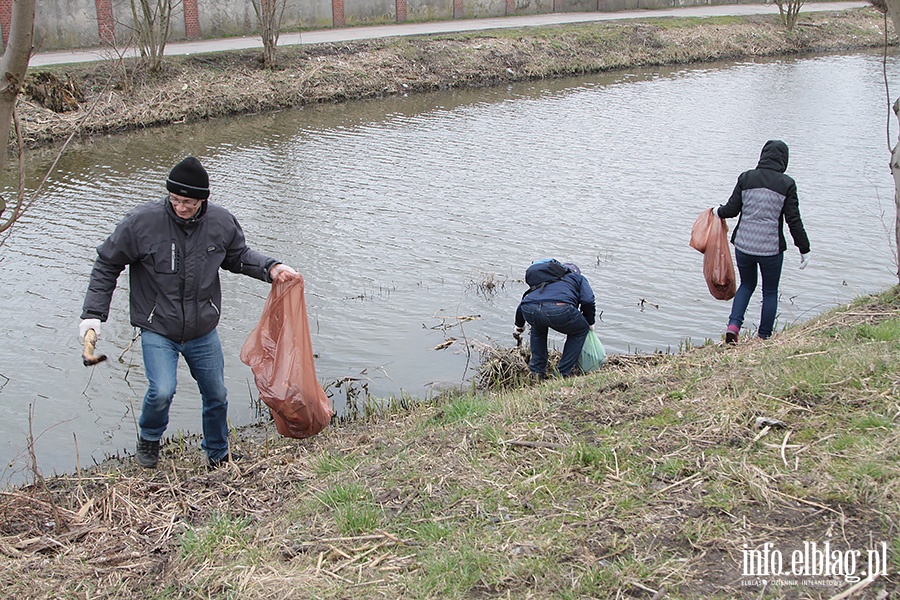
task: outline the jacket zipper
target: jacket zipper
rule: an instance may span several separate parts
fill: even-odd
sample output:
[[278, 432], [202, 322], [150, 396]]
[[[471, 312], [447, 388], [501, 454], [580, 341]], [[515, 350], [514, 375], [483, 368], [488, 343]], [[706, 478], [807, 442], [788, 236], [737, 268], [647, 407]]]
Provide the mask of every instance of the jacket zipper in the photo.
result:
[[216, 312], [217, 315], [221, 317], [220, 312], [218, 308], [214, 303], [212, 299], [210, 299], [209, 302], [210, 304]]
[[176, 268], [176, 246], [175, 242], [172, 242], [171, 247], [171, 269], [173, 273], [175, 272]]
[[153, 308], [151, 311], [148, 316], [147, 321], [148, 323], [152, 323], [152, 320], [157, 306], [155, 304]]

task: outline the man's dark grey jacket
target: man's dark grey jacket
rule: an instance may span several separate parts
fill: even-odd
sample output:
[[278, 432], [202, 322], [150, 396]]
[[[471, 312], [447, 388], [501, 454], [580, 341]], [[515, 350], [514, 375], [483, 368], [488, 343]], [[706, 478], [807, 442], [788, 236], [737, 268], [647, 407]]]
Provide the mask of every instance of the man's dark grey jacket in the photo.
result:
[[196, 216], [186, 220], [176, 215], [167, 199], [138, 206], [126, 215], [109, 237], [99, 246], [83, 307], [82, 318], [96, 318], [105, 323], [118, 276], [129, 265], [130, 297], [130, 319], [133, 326], [155, 332], [177, 342], [198, 338], [212, 331], [218, 323], [222, 306], [219, 268], [270, 282], [269, 269], [279, 262], [248, 247], [242, 229], [234, 216], [223, 207], [205, 201]]

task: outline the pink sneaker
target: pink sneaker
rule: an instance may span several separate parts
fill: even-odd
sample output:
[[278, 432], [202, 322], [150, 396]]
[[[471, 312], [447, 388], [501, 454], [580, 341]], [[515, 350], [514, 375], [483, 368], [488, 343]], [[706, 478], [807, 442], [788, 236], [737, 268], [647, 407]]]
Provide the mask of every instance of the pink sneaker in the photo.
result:
[[729, 325], [726, 331], [725, 340], [727, 344], [736, 344], [738, 340], [739, 330], [737, 326], [733, 325]]

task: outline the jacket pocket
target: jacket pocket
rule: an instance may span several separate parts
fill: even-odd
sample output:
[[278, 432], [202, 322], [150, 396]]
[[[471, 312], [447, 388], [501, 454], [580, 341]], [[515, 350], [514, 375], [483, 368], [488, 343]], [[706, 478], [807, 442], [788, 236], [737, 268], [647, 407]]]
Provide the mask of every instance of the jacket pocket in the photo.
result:
[[179, 254], [176, 242], [172, 240], [156, 243], [151, 249], [150, 256], [154, 272], [161, 274], [173, 274], [178, 273], [180, 263]]

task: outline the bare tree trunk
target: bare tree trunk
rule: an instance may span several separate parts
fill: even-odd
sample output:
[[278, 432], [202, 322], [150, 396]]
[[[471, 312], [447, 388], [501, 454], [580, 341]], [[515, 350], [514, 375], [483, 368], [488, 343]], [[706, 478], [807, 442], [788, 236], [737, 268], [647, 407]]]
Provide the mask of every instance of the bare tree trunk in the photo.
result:
[[276, 47], [280, 32], [281, 23], [287, 0], [251, 0], [260, 25], [260, 31], [263, 43], [263, 60], [265, 68], [274, 68], [276, 64]]
[[171, 17], [174, 0], [131, 0], [131, 6], [137, 42], [142, 57], [146, 60], [151, 71], [158, 71], [162, 64], [164, 55], [164, 49], [169, 37]]
[[[895, 213], [894, 234], [895, 258], [898, 258], [897, 266], [897, 272], [898, 282], [900, 282], [900, 141], [891, 149], [890, 169], [894, 180], [895, 192], [894, 197]], [[893, 105], [893, 112], [900, 118], [900, 98]]]
[[[2, 83], [0, 89], [0, 139], [5, 140], [0, 157], [0, 172], [5, 171], [10, 135], [17, 99], [24, 82], [33, 45], [35, 9], [35, 0], [13, 0], [11, 22], [7, 46], [0, 62], [0, 73], [2, 73]], [[0, 198], [0, 232], [6, 231], [21, 214], [20, 208], [22, 204], [20, 194], [10, 215], [3, 219], [3, 214], [7, 205], [5, 199]]]
[[803, 0], [775, 0], [776, 5], [778, 6], [781, 19], [784, 26], [788, 31], [792, 31], [798, 20], [800, 9], [804, 3]]
[[[890, 167], [895, 186], [894, 205], [895, 203], [895, 222], [894, 233], [895, 237], [894, 242], [899, 257], [900, 255], [900, 141], [891, 150], [891, 154]], [[884, 3], [878, 2], [872, 2], [875, 7], [886, 12], [890, 17], [893, 24], [895, 33], [900, 31], [900, 0], [884, 0]], [[894, 112], [900, 119], [900, 98], [893, 105]], [[900, 261], [898, 261], [897, 269], [898, 282], [900, 282]]]

